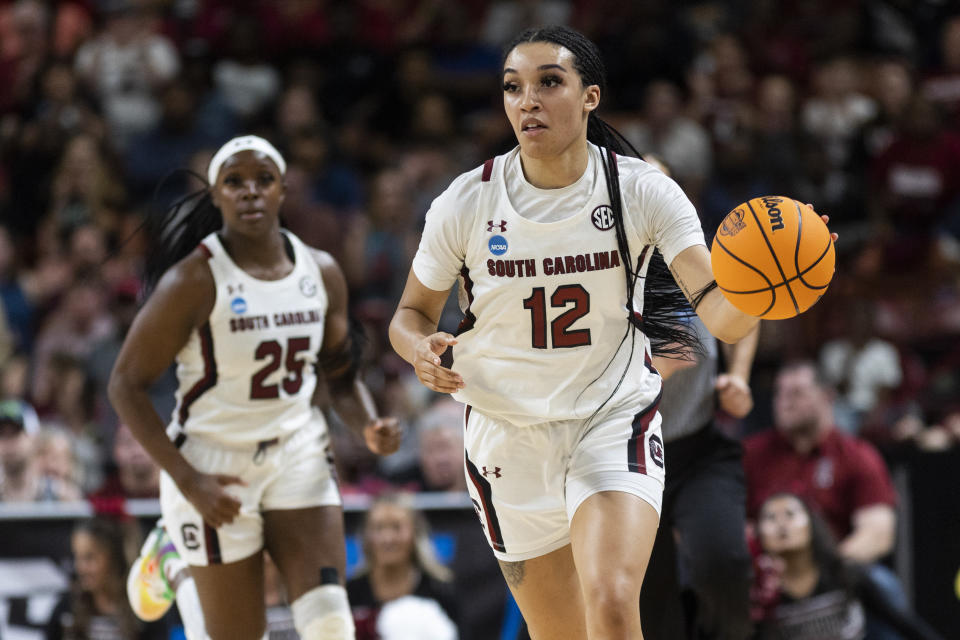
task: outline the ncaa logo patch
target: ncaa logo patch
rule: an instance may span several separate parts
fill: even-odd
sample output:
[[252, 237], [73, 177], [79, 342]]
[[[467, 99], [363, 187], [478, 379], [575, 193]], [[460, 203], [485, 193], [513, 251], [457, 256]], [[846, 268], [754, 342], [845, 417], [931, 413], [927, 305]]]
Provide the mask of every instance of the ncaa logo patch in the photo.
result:
[[664, 449], [662, 441], [658, 435], [652, 434], [649, 440], [649, 448], [651, 457], [654, 463], [659, 467], [664, 468]]
[[596, 207], [591, 214], [591, 220], [593, 224], [598, 230], [605, 231], [614, 227], [614, 214], [612, 208], [607, 205], [601, 205]]
[[507, 240], [502, 236], [496, 235], [489, 238], [488, 245], [490, 251], [493, 255], [500, 256], [506, 253], [508, 249], [508, 245]]
[[246, 312], [247, 308], [247, 304], [244, 298], [240, 297], [234, 297], [230, 304], [231, 310], [236, 314], [242, 314]]
[[299, 282], [299, 286], [302, 293], [307, 297], [313, 297], [317, 291], [317, 285], [313, 278], [309, 276], [304, 276]]

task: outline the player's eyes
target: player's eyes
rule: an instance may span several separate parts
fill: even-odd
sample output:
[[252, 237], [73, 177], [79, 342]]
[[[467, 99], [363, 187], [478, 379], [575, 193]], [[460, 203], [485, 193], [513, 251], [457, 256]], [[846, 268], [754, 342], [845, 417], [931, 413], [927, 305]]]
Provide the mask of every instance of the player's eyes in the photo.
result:
[[520, 88], [517, 84], [513, 82], [504, 82], [503, 87], [503, 91], [509, 93], [515, 92]]
[[558, 86], [562, 84], [562, 80], [559, 76], [555, 75], [544, 76], [541, 80], [541, 84], [545, 87], [549, 87], [547, 88]]

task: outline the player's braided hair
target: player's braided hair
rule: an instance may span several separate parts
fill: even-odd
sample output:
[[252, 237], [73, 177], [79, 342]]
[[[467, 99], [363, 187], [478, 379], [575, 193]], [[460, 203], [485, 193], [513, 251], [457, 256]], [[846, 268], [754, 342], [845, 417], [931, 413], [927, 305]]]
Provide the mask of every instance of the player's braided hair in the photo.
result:
[[[622, 134], [592, 111], [588, 116], [587, 139], [602, 148], [602, 163], [614, 219], [617, 242], [625, 272], [625, 281], [629, 324], [623, 340], [630, 334], [632, 344], [635, 330], [640, 329], [650, 340], [653, 354], [689, 357], [691, 350], [699, 351], [701, 347], [695, 332], [682, 320], [682, 316], [691, 314], [692, 310], [673, 278], [659, 251], [655, 250], [645, 274], [639, 258], [635, 264], [631, 256], [625, 226], [616, 154], [640, 157], [638, 152]], [[518, 44], [544, 42], [561, 46], [573, 53], [573, 64], [584, 86], [598, 85], [602, 97], [606, 91], [606, 70], [599, 50], [595, 43], [578, 31], [565, 26], [549, 26], [524, 30], [508, 44], [504, 53], [504, 60]], [[634, 309], [634, 293], [638, 280], [643, 280], [644, 308], [642, 315]]]
[[[144, 269], [144, 285], [143, 298], [148, 297], [164, 273], [172, 266], [195, 250], [203, 238], [222, 227], [222, 217], [220, 211], [213, 203], [209, 187], [203, 187], [177, 200], [167, 209], [158, 215], [149, 215], [144, 223], [147, 234], [148, 247]], [[157, 193], [165, 181], [176, 173], [188, 170], [176, 170], [163, 179], [157, 187]], [[206, 179], [191, 171], [187, 171], [204, 183]]]

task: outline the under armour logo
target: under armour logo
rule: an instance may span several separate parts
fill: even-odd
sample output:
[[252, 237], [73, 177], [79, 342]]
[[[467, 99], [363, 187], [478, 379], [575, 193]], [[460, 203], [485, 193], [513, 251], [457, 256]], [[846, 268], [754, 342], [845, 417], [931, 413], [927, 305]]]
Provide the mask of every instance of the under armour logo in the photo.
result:
[[505, 220], [501, 220], [495, 223], [493, 220], [487, 220], [487, 232], [493, 232], [495, 228], [502, 232], [506, 232], [507, 223]]
[[242, 283], [235, 285], [231, 284], [227, 285], [228, 294], [233, 295], [235, 291], [239, 293], [242, 293], [244, 289]]
[[492, 475], [498, 478], [502, 477], [501, 471], [501, 467], [496, 467], [492, 470], [488, 470], [487, 466], [482, 466], [482, 475], [485, 477]]

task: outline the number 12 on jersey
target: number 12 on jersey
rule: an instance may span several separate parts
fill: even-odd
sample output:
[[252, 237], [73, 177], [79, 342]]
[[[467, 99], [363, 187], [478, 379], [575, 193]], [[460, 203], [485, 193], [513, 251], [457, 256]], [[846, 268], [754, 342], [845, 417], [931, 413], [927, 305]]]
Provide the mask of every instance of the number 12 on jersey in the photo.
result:
[[[564, 308], [572, 303], [574, 307], [557, 316], [550, 324], [550, 338], [552, 342], [552, 348], [572, 348], [591, 344], [590, 329], [569, 329], [571, 325], [590, 311], [590, 295], [579, 283], [558, 286], [549, 298], [550, 306], [554, 308]], [[523, 300], [523, 307], [531, 312], [531, 321], [532, 347], [540, 349], [548, 349], [547, 313], [545, 288], [537, 287], [532, 290], [531, 296]]]

